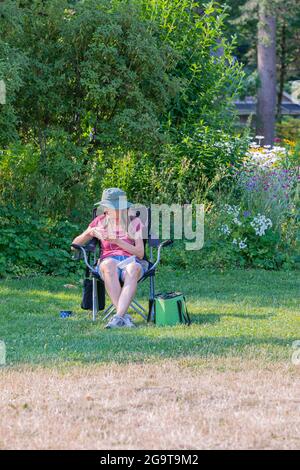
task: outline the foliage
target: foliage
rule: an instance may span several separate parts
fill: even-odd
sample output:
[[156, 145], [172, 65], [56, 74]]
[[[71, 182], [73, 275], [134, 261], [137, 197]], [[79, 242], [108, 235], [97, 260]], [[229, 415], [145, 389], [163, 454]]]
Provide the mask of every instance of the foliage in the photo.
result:
[[[121, 186], [131, 200], [143, 203], [205, 202], [207, 207], [207, 241], [203, 253], [191, 255], [184, 252], [179, 255], [179, 263], [186, 268], [194, 261], [201, 265], [225, 266], [239, 264], [278, 267], [284, 264], [273, 257], [274, 250], [294, 254], [297, 213], [296, 191], [288, 189], [288, 199], [278, 184], [295, 186], [298, 147], [284, 140], [281, 161], [278, 149], [252, 148], [246, 160], [272, 162], [275, 151], [277, 164], [266, 172], [261, 166], [250, 167], [244, 160], [249, 141], [247, 129], [242, 135], [232, 136], [235, 118], [232, 102], [237, 92], [242, 91], [244, 75], [240, 64], [234, 57], [235, 41], [224, 39], [227, 10], [213, 1], [199, 6], [187, 0], [180, 1], [91, 0], [46, 2], [36, 0], [2, 4], [0, 19], [3, 30], [0, 45], [0, 76], [8, 82], [9, 102], [0, 108], [0, 120], [6, 121], [0, 130], [0, 199], [3, 231], [2, 266], [21, 267], [55, 273], [63, 268], [71, 239], [88, 221], [92, 206], [106, 186]], [[251, 216], [233, 237], [241, 243], [247, 236], [249, 252], [240, 253], [217, 229], [225, 222], [221, 208], [226, 204], [239, 205], [242, 211], [251, 211]], [[272, 221], [271, 235], [255, 239], [251, 222], [259, 213]], [[18, 236], [23, 247], [13, 255], [10, 237], [16, 236], [20, 219], [24, 225], [24, 236]], [[37, 256], [27, 256], [30, 230], [37, 235], [38, 242], [32, 242]], [[268, 237], [267, 253], [262, 264], [259, 253]], [[254, 181], [258, 190], [248, 191], [246, 187]], [[6, 217], [10, 220], [11, 232], [7, 232]]]
[[241, 207], [235, 206], [225, 205], [219, 218], [222, 222], [219, 228], [220, 236], [232, 244], [232, 249], [236, 252], [236, 256], [240, 265], [244, 265], [269, 269], [275, 269], [282, 266], [282, 262], [286, 260], [286, 256], [278, 250], [279, 240], [279, 233], [272, 230], [273, 224], [271, 220], [263, 214], [246, 211], [241, 212]]
[[[166, 1], [141, 2], [121, 0], [91, 0], [72, 2], [56, 0], [49, 2], [34, 0], [7, 4], [3, 18], [13, 22], [4, 31], [5, 47], [14, 48], [16, 58], [22, 58], [15, 93], [9, 92], [14, 119], [6, 119], [3, 113], [8, 109], [7, 105], [0, 108], [0, 119], [4, 118], [17, 134], [5, 133], [0, 141], [0, 197], [3, 204], [36, 210], [54, 218], [66, 217], [77, 222], [86, 216], [87, 207], [100, 197], [102, 189], [107, 186], [122, 186], [132, 199], [147, 202], [174, 199], [174, 186], [178, 187], [178, 200], [195, 200], [203, 189], [203, 181], [210, 183], [223, 165], [239, 157], [240, 149], [232, 149], [231, 156], [225, 151], [228, 134], [220, 136], [213, 129], [230, 129], [235, 116], [230, 104], [234, 95], [241, 85], [243, 74], [240, 66], [232, 58], [232, 43], [223, 40], [224, 12], [216, 3], [209, 3], [201, 15], [193, 9], [190, 2]], [[177, 182], [177, 168], [184, 168], [184, 173]], [[185, 171], [185, 161], [190, 161], [191, 171]], [[194, 178], [202, 181], [200, 190]], [[193, 181], [193, 185], [184, 186], [186, 181]], [[162, 183], [168, 176], [168, 186]]]
[[64, 216], [74, 220], [81, 216], [90, 202], [91, 195], [89, 190], [88, 181], [83, 179], [92, 172], [94, 163], [88, 156], [89, 147], [81, 147], [74, 144], [70, 136], [65, 131], [48, 131], [46, 139], [47, 151], [47, 157], [42, 159], [38, 147], [31, 143], [24, 144], [20, 142], [12, 144], [0, 153], [0, 199], [3, 204], [9, 202], [12, 208], [18, 206], [27, 209], [35, 210], [51, 217]]
[[71, 9], [68, 1], [55, 0], [47, 3], [35, 0], [24, 7], [21, 3], [19, 8], [23, 28], [17, 38], [16, 45], [28, 56], [28, 63], [23, 75], [23, 85], [17, 97], [18, 108], [20, 119], [20, 130], [24, 136], [37, 139], [42, 156], [46, 153], [47, 142], [45, 133], [50, 129], [57, 128], [68, 133], [76, 143], [91, 136], [95, 147], [105, 149], [135, 148], [142, 149], [160, 143], [162, 138], [159, 119], [176, 87], [175, 79], [168, 73], [169, 61], [172, 56], [172, 51], [164, 46], [155, 35], [148, 32], [148, 22], [142, 19], [138, 11], [129, 4], [125, 8], [115, 2], [91, 0], [76, 2]]
[[163, 195], [158, 192], [158, 186], [162, 175], [158, 173], [157, 163], [153, 157], [147, 153], [129, 152], [123, 155], [116, 154], [109, 159], [104, 157], [103, 153], [98, 153], [97, 166], [97, 173], [93, 179], [93, 190], [94, 194], [100, 193], [99, 189], [109, 187], [120, 187], [126, 191], [128, 198], [134, 202], [145, 204], [149, 204], [153, 202], [162, 200]]
[[271, 149], [252, 144], [243, 164], [233, 172], [233, 184], [231, 192], [227, 196], [230, 203], [224, 206], [224, 199], [215, 206], [215, 225], [218, 229], [222, 238], [233, 244], [241, 260], [247, 265], [276, 269], [285, 266], [299, 265], [299, 246], [297, 238], [297, 232], [299, 228], [299, 195], [298, 191], [299, 171], [297, 167], [287, 167], [287, 150], [283, 147], [275, 147]]
[[0, 206], [0, 224], [1, 228], [0, 237], [0, 276], [9, 273], [15, 275], [21, 272], [38, 272], [49, 273], [57, 275], [65, 275], [69, 272], [77, 269], [78, 263], [70, 259], [70, 241], [81, 228], [76, 225], [71, 223], [66, 220], [55, 221], [45, 217], [39, 217], [35, 212], [9, 208]]
[[296, 118], [292, 117], [285, 117], [282, 121], [277, 123], [277, 133], [279, 138], [289, 140], [289, 141], [300, 142], [300, 120]]
[[295, 210], [296, 205], [298, 198], [297, 190], [299, 178], [299, 169], [291, 164], [288, 153], [284, 147], [275, 146], [271, 149], [257, 146], [252, 144], [251, 148], [247, 154], [243, 163], [240, 167], [233, 172], [233, 176], [237, 190], [240, 192], [240, 201], [245, 209], [269, 214], [272, 219], [275, 226], [278, 227], [282, 221], [282, 219]]
[[224, 39], [224, 25], [226, 17], [226, 11], [215, 2], [211, 2], [199, 7], [189, 0], [174, 0], [170, 1], [156, 0], [149, 2], [145, 0], [143, 3], [145, 14], [152, 18], [159, 24], [163, 40], [179, 53], [179, 59], [175, 65], [174, 72], [181, 82], [181, 93], [176, 95], [168, 114], [166, 125], [170, 128], [181, 128], [183, 132], [193, 131], [194, 125], [198, 126], [202, 122], [219, 129], [225, 122], [228, 130], [232, 124], [232, 99], [238, 92], [241, 86], [244, 75], [238, 62], [234, 60], [233, 54], [234, 42]]
[[103, 174], [102, 185], [106, 187], [117, 185], [125, 189], [129, 197], [140, 202], [149, 203], [187, 203], [205, 201], [222, 178], [228, 165], [241, 161], [248, 143], [247, 135], [233, 137], [222, 131], [214, 131], [207, 126], [200, 126], [193, 135], [182, 135], [180, 143], [170, 143], [163, 148], [158, 159], [148, 154], [138, 154], [131, 152], [123, 156], [116, 155], [111, 159], [106, 159], [103, 154], [98, 156], [97, 171], [99, 175]]
[[[228, 166], [234, 162], [237, 164], [243, 158], [245, 149], [248, 143], [248, 139], [247, 135], [233, 137], [221, 130], [213, 130], [207, 126], [201, 125], [194, 132], [189, 134], [182, 134], [181, 141], [176, 144], [166, 146], [165, 150], [159, 165], [159, 193], [164, 195], [163, 200], [170, 203], [175, 202], [181, 203], [202, 202], [211, 199], [212, 192], [219, 184], [226, 172]], [[176, 194], [176, 202], [173, 195]]]
[[293, 164], [290, 153], [290, 149], [278, 146], [273, 148], [263, 147], [256, 143], [252, 143], [242, 162], [237, 166], [229, 167], [213, 189], [210, 203], [206, 202], [205, 227], [205, 239], [204, 248], [198, 252], [185, 252], [184, 242], [175, 242], [174, 255], [167, 255], [163, 262], [175, 267], [179, 265], [182, 269], [209, 267], [227, 268], [232, 266], [255, 267], [270, 269], [296, 269], [300, 268], [299, 232], [299, 215], [300, 211], [299, 188], [299, 168]]
[[16, 104], [16, 97], [23, 84], [23, 71], [27, 64], [27, 58], [25, 53], [17, 48], [15, 44], [16, 35], [14, 33], [20, 32], [20, 16], [15, 8], [14, 1], [0, 2], [0, 29], [1, 33], [0, 42], [0, 78], [5, 84], [6, 93], [5, 94], [5, 103], [0, 104], [0, 145], [6, 145], [13, 140], [18, 139], [17, 129], [18, 119], [18, 112]]

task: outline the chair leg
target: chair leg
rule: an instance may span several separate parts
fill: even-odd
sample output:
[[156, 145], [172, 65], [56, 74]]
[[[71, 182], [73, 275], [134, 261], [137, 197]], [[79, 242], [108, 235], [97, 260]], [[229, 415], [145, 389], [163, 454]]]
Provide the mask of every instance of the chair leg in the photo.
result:
[[135, 310], [138, 314], [142, 316], [144, 320], [147, 320], [147, 316], [146, 315], [145, 316], [143, 312], [133, 305], [133, 303], [131, 303], [130, 306], [133, 310]]
[[115, 306], [112, 304], [111, 304], [104, 310], [103, 315], [104, 315], [103, 320], [106, 320], [114, 311], [115, 310]]
[[[133, 302], [137, 304], [136, 301], [133, 301], [130, 305], [130, 307], [134, 310], [146, 320], [147, 318], [145, 314], [142, 312], [146, 312], [146, 311], [139, 303], [137, 308], [134, 304], [133, 306]], [[112, 315], [115, 309], [114, 305], [112, 304], [104, 311], [105, 317], [104, 315], [103, 320], [105, 320], [111, 315]], [[140, 308], [140, 309], [138, 308], [139, 306]]]
[[[131, 302], [130, 306], [133, 310], [141, 316], [145, 320], [147, 320], [147, 315], [144, 314], [148, 311], [135, 299]], [[112, 304], [111, 304], [104, 310], [103, 315], [103, 320], [105, 320], [111, 315], [112, 315], [115, 309], [114, 305]], [[150, 281], [151, 283], [151, 278]]]
[[96, 278], [94, 277], [93, 276], [92, 283], [92, 289], [93, 301], [92, 318], [94, 322], [96, 320], [96, 316], [99, 310], [98, 296], [97, 283], [98, 282]]
[[154, 321], [155, 311], [154, 303], [155, 295], [155, 284], [154, 277], [151, 276], [150, 279], [149, 305], [149, 308], [148, 321]]
[[132, 302], [134, 304], [138, 307], [144, 312], [146, 312], [146, 309], [134, 299]]

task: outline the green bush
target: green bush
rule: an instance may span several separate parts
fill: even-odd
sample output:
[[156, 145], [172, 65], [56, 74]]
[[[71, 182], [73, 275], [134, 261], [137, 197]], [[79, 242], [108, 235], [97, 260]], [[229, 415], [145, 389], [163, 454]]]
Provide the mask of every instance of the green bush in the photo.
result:
[[192, 131], [188, 133], [179, 135], [178, 142], [165, 148], [158, 165], [158, 184], [159, 192], [164, 200], [170, 203], [174, 202], [174, 195], [176, 195], [176, 202], [182, 203], [199, 202], [209, 201], [212, 197], [212, 193], [228, 172], [228, 167], [234, 164], [238, 165], [244, 157], [248, 144], [248, 137], [247, 133], [241, 136], [233, 136], [220, 130], [215, 130], [207, 126], [198, 126]]
[[[235, 120], [231, 103], [242, 82], [243, 74], [241, 67], [233, 58], [233, 45], [223, 39], [225, 12], [215, 1], [206, 5], [204, 14], [199, 14], [193, 9], [189, 0], [167, 2], [163, 1], [89, 0], [74, 2], [56, 0], [44, 3], [39, 0], [16, 5], [10, 0], [0, 6], [0, 25], [3, 31], [3, 41], [0, 45], [0, 79], [6, 69], [1, 61], [12, 56], [14, 66], [6, 80], [16, 85], [10, 92], [10, 110], [15, 115], [13, 119], [5, 114], [9, 107], [0, 106], [0, 122], [15, 123], [8, 133], [0, 138], [0, 145], [3, 152], [0, 156], [0, 195], [2, 203], [9, 204], [16, 200], [23, 207], [41, 211], [52, 217], [67, 217], [71, 220], [80, 220], [88, 203], [98, 198], [104, 187], [119, 185], [128, 190], [130, 197], [141, 201], [164, 200], [174, 196], [174, 183], [178, 189], [180, 200], [199, 198], [200, 189], [195, 185], [184, 187], [187, 181], [204, 177], [210, 180], [223, 164], [237, 157], [239, 149], [226, 156], [226, 137], [220, 137], [215, 129], [231, 129]], [[162, 182], [168, 176], [169, 168], [173, 174], [167, 189]], [[182, 170], [179, 180], [176, 185], [176, 171]], [[38, 196], [34, 199], [30, 198], [33, 191]], [[224, 146], [214, 147], [219, 140]]]
[[75, 235], [79, 233], [80, 227], [65, 220], [55, 221], [45, 217], [40, 217], [32, 211], [0, 206], [0, 275], [9, 274], [15, 275], [25, 272], [40, 272], [57, 275], [67, 275], [70, 271], [74, 271], [78, 269], [78, 263], [71, 258], [70, 244]]
[[[229, 137], [234, 124], [233, 98], [241, 87], [244, 75], [241, 66], [233, 57], [233, 44], [224, 39], [225, 9], [215, 2], [205, 3], [201, 15], [190, 0], [141, 0], [80, 0], [75, 2], [66, 0], [15, 2], [9, 0], [0, 4], [0, 77], [9, 81], [9, 104], [0, 107], [0, 179], [1, 243], [0, 272], [34, 269], [54, 273], [62, 273], [76, 268], [69, 259], [69, 243], [88, 220], [92, 204], [100, 198], [103, 189], [109, 186], [121, 186], [131, 200], [144, 203], [213, 201], [213, 190], [222, 180], [227, 167], [240, 161], [248, 136]], [[214, 255], [212, 246], [207, 248], [212, 260]], [[180, 258], [182, 266], [186, 265], [184, 252]]]
[[287, 154], [284, 148], [276, 147], [272, 150], [256, 147], [251, 149], [242, 165], [234, 170], [233, 174], [228, 180], [232, 185], [227, 192], [223, 191], [218, 197], [215, 193], [214, 207], [210, 214], [214, 240], [219, 240], [231, 247], [234, 258], [239, 265], [257, 267], [269, 269], [275, 269], [299, 266], [299, 206], [298, 168], [287, 165]]
[[296, 142], [300, 142], [300, 120], [296, 118], [290, 117], [286, 117], [280, 122], [278, 122], [276, 126], [277, 130], [277, 134], [279, 138], [288, 140]]

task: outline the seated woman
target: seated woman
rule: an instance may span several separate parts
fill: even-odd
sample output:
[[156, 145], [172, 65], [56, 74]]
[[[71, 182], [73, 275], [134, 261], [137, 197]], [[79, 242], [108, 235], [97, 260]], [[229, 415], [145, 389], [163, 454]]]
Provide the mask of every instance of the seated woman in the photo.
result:
[[[76, 244], [83, 245], [96, 236], [101, 242], [101, 256], [98, 262], [97, 268], [100, 275], [104, 282], [106, 290], [112, 302], [116, 309], [116, 313], [106, 326], [106, 328], [131, 327], [135, 326], [130, 316], [127, 311], [136, 292], [138, 280], [142, 277], [147, 268], [142, 260], [144, 256], [144, 246], [142, 234], [143, 225], [140, 219], [136, 217], [132, 221], [128, 221], [128, 210], [131, 205], [127, 200], [125, 192], [117, 188], [110, 188], [103, 191], [102, 198], [98, 205], [103, 209], [104, 213], [98, 216], [92, 221], [84, 232], [72, 241]], [[118, 263], [132, 256], [136, 256], [134, 260], [128, 264], [122, 269], [118, 268]], [[124, 282], [121, 288], [120, 281]]]

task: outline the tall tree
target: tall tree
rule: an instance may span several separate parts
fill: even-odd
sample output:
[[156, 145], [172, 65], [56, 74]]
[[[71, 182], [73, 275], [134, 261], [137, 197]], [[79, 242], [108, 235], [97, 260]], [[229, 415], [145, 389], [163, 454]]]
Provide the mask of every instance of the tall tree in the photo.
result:
[[[230, 38], [234, 33], [237, 37], [237, 47], [235, 52], [239, 61], [244, 64], [247, 75], [247, 79], [245, 83], [245, 93], [253, 94], [258, 92], [259, 84], [262, 84], [262, 72], [258, 68], [258, 55], [261, 55], [260, 68], [263, 67], [262, 61], [264, 56], [267, 61], [271, 59], [269, 54], [272, 48], [272, 60], [274, 61], [274, 48], [271, 47], [269, 35], [274, 35], [267, 23], [269, 17], [276, 18], [276, 42], [277, 102], [277, 119], [280, 119], [281, 106], [280, 106], [284, 90], [289, 91], [289, 80], [297, 80], [300, 74], [300, 4], [299, 0], [224, 0], [230, 10], [227, 32]], [[267, 77], [266, 81], [267, 93], [270, 92], [269, 86], [271, 82]], [[266, 98], [266, 93], [261, 90], [260, 99]], [[267, 15], [267, 20], [261, 19], [261, 15]], [[259, 42], [260, 32], [263, 36], [260, 44]], [[260, 133], [266, 133], [260, 127]], [[263, 45], [270, 45], [264, 50]], [[273, 92], [274, 94], [274, 85], [272, 81]], [[265, 117], [269, 122], [269, 116]], [[274, 29], [274, 20], [272, 26]]]
[[257, 67], [259, 80], [259, 84], [257, 96], [257, 133], [263, 135], [265, 144], [272, 145], [274, 141], [276, 106], [276, 19], [275, 12], [268, 1], [259, 2], [259, 13], [257, 47]]

